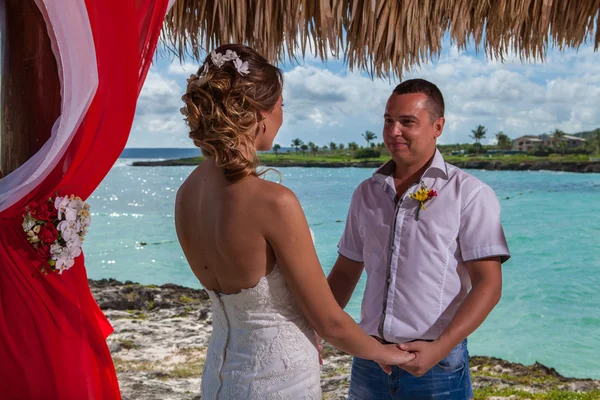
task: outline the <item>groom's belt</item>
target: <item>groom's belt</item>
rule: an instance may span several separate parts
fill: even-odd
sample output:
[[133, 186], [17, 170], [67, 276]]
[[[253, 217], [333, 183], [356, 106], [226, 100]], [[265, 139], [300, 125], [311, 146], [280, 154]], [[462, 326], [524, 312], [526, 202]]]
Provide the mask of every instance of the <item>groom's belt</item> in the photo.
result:
[[[382, 344], [398, 344], [396, 343], [387, 341], [377, 336], [371, 336]], [[433, 342], [433, 340], [415, 339], [413, 340], [408, 341], [411, 342], [420, 341], [429, 342]]]

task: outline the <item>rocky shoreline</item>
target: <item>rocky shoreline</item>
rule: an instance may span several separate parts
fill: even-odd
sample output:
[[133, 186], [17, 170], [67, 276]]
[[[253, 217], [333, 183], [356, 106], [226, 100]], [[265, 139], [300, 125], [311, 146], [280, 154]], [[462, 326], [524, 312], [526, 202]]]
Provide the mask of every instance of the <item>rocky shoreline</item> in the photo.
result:
[[[600, 161], [571, 162], [561, 161], [539, 161], [517, 162], [508, 162], [497, 160], [474, 160], [470, 161], [451, 161], [451, 163], [462, 169], [499, 170], [522, 171], [557, 171], [587, 173], [600, 173]], [[292, 160], [287, 160], [283, 157], [276, 162], [269, 162], [265, 163], [265, 167], [302, 167], [335, 168], [353, 167], [364, 168], [377, 168], [381, 166], [381, 162], [368, 161], [354, 162], [356, 161], [340, 162], [335, 161], [329, 162], [313, 162], [309, 160], [305, 162], [300, 162]], [[191, 166], [199, 164], [198, 158], [189, 158], [185, 159], [164, 160], [156, 161], [134, 161], [131, 166]]]
[[[212, 318], [208, 296], [205, 291], [169, 284], [159, 286], [111, 280], [89, 280], [92, 292], [96, 300], [116, 330], [107, 340], [116, 368], [124, 400], [142, 399], [155, 400], [200, 400], [199, 390], [206, 350], [212, 327]], [[553, 399], [562, 400], [579, 399], [583, 400], [600, 399], [600, 381], [562, 377], [553, 369], [537, 363], [530, 367], [494, 358], [477, 356], [471, 358], [471, 371], [477, 399]], [[351, 365], [351, 357], [326, 344], [323, 354], [322, 381], [323, 399], [346, 399]]]

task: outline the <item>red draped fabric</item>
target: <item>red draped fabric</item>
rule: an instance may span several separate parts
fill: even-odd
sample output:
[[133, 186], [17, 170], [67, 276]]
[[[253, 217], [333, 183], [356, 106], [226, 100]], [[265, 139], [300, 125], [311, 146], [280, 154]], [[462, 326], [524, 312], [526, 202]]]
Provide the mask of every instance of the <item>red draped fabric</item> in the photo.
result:
[[36, 256], [20, 227], [25, 206], [33, 201], [38, 202], [55, 194], [65, 195], [74, 194], [86, 199], [101, 182], [123, 150], [132, 124], [137, 99], [152, 59], [169, 0], [86, 0], [85, 4], [93, 37], [97, 62], [98, 86], [92, 102], [65, 153], [47, 177], [33, 190], [12, 206], [0, 213], [0, 399], [120, 399], [120, 394], [115, 371], [106, 342], [112, 328], [92, 297], [88, 284], [83, 255], [77, 258], [74, 266], [62, 274], [43, 275], [40, 270], [45, 261]]

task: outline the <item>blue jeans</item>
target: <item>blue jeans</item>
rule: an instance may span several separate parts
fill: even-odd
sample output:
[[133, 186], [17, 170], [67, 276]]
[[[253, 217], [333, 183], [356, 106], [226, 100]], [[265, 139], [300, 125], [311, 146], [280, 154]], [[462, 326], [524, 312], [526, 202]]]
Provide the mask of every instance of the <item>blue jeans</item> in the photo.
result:
[[388, 376], [374, 361], [357, 358], [353, 360], [348, 400], [427, 400], [431, 399], [442, 400], [467, 400], [473, 398], [468, 357], [467, 343], [466, 339], [457, 346], [448, 356], [421, 377], [416, 377], [398, 367], [392, 367], [392, 373]]

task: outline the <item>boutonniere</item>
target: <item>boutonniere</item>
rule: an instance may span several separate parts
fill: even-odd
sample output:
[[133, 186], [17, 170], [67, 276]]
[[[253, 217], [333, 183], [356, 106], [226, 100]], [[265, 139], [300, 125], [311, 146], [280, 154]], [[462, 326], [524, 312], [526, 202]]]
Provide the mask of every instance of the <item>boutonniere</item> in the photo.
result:
[[414, 193], [410, 193], [410, 197], [418, 201], [419, 203], [418, 208], [416, 214], [416, 220], [419, 221], [419, 214], [421, 210], [426, 211], [425, 203], [434, 197], [437, 197], [437, 192], [432, 189], [428, 189], [426, 185], [421, 181], [420, 188]]

